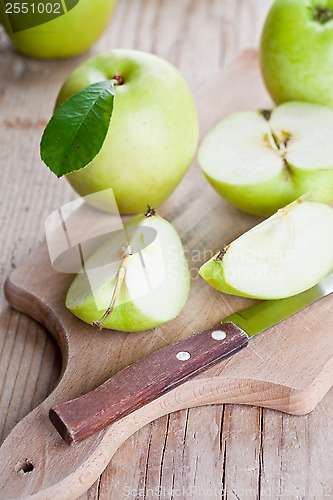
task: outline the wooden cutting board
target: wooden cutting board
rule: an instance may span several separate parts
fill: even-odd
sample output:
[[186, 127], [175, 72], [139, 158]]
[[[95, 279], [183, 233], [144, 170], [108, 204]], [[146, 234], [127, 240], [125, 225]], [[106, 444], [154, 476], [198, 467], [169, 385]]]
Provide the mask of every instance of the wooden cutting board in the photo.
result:
[[[0, 450], [1, 475], [0, 488], [2, 498], [75, 499], [91, 486], [106, 466], [117, 449], [131, 434], [150, 421], [173, 411], [189, 407], [222, 402], [259, 405], [299, 415], [312, 411], [333, 384], [333, 297], [328, 297], [254, 339], [246, 349], [118, 422], [105, 431], [77, 445], [68, 446], [62, 440], [48, 419], [48, 411], [55, 404], [73, 398], [94, 388], [119, 370], [159, 348], [217, 324], [227, 315], [251, 304], [250, 300], [224, 295], [214, 290], [198, 277], [197, 269], [211, 254], [252, 226], [258, 223], [260, 219], [244, 214], [223, 201], [205, 180], [195, 163], [180, 186], [159, 212], [173, 223], [178, 230], [184, 243], [191, 270], [192, 282], [190, 297], [186, 307], [178, 318], [150, 332], [131, 334], [108, 331], [97, 333], [95, 328], [84, 324], [68, 312], [64, 305], [64, 298], [72, 277], [52, 270], [45, 244], [12, 273], [6, 284], [6, 296], [12, 306], [40, 322], [54, 335], [60, 346], [63, 357], [62, 377], [57, 387], [44, 402], [21, 421], [10, 434]], [[250, 51], [245, 53], [227, 69], [216, 75], [204, 75], [205, 83], [197, 100], [202, 136], [221, 118], [232, 111], [267, 107], [271, 104], [261, 81], [256, 52]]]

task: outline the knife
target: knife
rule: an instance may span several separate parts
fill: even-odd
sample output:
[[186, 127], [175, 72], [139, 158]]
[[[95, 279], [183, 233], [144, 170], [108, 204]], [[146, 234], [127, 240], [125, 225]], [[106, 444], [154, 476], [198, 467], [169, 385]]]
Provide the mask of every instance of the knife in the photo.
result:
[[283, 299], [260, 302], [227, 317], [218, 325], [163, 348], [134, 363], [122, 370], [92, 391], [75, 399], [57, 405], [49, 411], [49, 419], [67, 444], [77, 443], [100, 431], [180, 385], [186, 381], [246, 347], [252, 338], [333, 292], [333, 271], [318, 284], [310, 289], [297, 295]]

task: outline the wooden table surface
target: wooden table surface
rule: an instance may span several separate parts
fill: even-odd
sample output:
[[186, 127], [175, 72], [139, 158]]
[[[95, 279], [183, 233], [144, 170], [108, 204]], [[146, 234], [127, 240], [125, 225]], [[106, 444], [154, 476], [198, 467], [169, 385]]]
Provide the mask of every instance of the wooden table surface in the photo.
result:
[[[273, 499], [288, 498], [319, 499], [333, 497], [333, 389], [313, 413], [301, 418], [259, 408], [228, 405], [215, 405], [181, 411], [159, 419], [144, 427], [125, 442], [99, 480], [81, 499], [116, 499], [130, 498], [163, 499], [192, 498], [199, 500], [206, 498], [254, 499], [264, 497]], [[74, 198], [74, 193], [64, 180], [58, 181], [41, 163], [39, 156], [39, 142], [43, 127], [50, 115], [58, 89], [65, 78], [87, 55], [68, 60], [42, 61], [24, 58], [13, 50], [4, 34], [0, 31], [0, 225], [1, 236], [0, 268], [1, 282], [42, 240], [44, 233], [44, 220], [51, 211]], [[257, 46], [264, 18], [273, 0], [119, 0], [110, 27], [93, 49], [92, 53], [115, 47], [132, 48], [153, 52], [167, 59], [180, 68], [195, 93], [200, 84], [229, 62], [245, 48]], [[47, 332], [33, 321], [9, 308], [0, 292], [0, 439], [1, 443], [19, 420], [47, 396], [59, 377], [61, 361], [57, 346]]]

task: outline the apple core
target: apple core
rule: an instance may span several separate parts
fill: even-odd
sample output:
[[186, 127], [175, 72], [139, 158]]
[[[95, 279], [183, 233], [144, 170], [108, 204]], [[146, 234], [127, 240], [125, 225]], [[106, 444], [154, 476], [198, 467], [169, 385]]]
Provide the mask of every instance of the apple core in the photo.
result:
[[245, 211], [256, 215], [267, 216], [271, 215], [279, 209], [305, 194], [311, 200], [330, 204], [333, 200], [333, 114], [332, 109], [302, 102], [291, 102], [283, 104], [272, 110], [236, 112], [228, 116], [212, 129], [201, 144], [198, 156], [199, 163], [206, 177], [218, 193], [235, 206]]

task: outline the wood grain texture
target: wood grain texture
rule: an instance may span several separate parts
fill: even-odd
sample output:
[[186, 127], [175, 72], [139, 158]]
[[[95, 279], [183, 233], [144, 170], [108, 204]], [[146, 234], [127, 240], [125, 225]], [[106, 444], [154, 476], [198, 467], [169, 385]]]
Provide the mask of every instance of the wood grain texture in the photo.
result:
[[[180, 411], [159, 419], [144, 427], [125, 442], [117, 452], [102, 476], [81, 499], [161, 498], [166, 499], [177, 498], [175, 488], [187, 488], [186, 498], [202, 499], [209, 489], [220, 491], [229, 498], [257, 498], [260, 494], [269, 498], [331, 498], [333, 489], [332, 469], [333, 463], [333, 394], [331, 390], [314, 412], [303, 417], [296, 417], [264, 409], [225, 405], [209, 406]], [[65, 61], [37, 61], [21, 57], [13, 51], [0, 30], [0, 125], [1, 131], [0, 232], [1, 236], [0, 269], [1, 280], [36, 247], [43, 237], [45, 217], [54, 209], [73, 198], [73, 193], [67, 184], [57, 180], [39, 163], [38, 144], [43, 125], [50, 115], [57, 92], [63, 80], [88, 55]], [[110, 27], [92, 52], [117, 46], [152, 51], [178, 65], [194, 90], [244, 48], [256, 46], [264, 17], [272, 0], [120, 0]], [[61, 365], [55, 343], [42, 327], [8, 307], [0, 295], [1, 309], [0, 333], [1, 337], [0, 379], [1, 391], [0, 427], [3, 440], [18, 421], [47, 396], [58, 377]], [[235, 226], [235, 233], [240, 233], [250, 222], [241, 223], [242, 215]], [[187, 236], [187, 228], [178, 220], [178, 228]], [[303, 318], [299, 320], [305, 330], [309, 327]], [[160, 486], [162, 495], [155, 493]], [[217, 305], [214, 297], [212, 307]], [[200, 327], [204, 328], [204, 317]]]
[[[333, 320], [333, 312], [329, 296], [251, 341], [249, 352], [242, 351], [118, 421], [105, 431], [69, 448], [63, 443], [48, 419], [49, 408], [80, 395], [96, 387], [121, 369], [166, 345], [187, 337], [199, 328], [198, 323], [208, 327], [211, 323], [216, 324], [231, 311], [239, 310], [251, 302], [243, 298], [227, 296], [213, 290], [202, 280], [193, 280], [189, 300], [181, 315], [174, 320], [152, 331], [133, 334], [104, 331], [96, 335], [95, 327], [86, 325], [72, 315], [64, 306], [64, 298], [72, 276], [53, 271], [45, 243], [12, 273], [6, 283], [6, 297], [14, 307], [42, 323], [55, 337], [62, 351], [63, 361], [62, 377], [56, 388], [46, 400], [17, 425], [0, 449], [0, 459], [3, 464], [1, 490], [6, 498], [58, 498], [62, 500], [75, 498], [89, 487], [105, 467], [121, 443], [136, 430], [157, 417], [179, 409], [219, 402], [260, 405], [296, 414], [303, 414], [313, 410], [333, 383], [333, 346], [329, 339], [329, 326]], [[207, 233], [213, 253], [221, 246], [221, 232], [229, 241], [235, 237], [235, 226], [239, 220], [244, 225], [243, 230], [253, 225], [256, 219], [249, 216], [239, 216], [240, 212], [221, 200], [206, 183], [202, 184], [202, 175], [195, 163], [186, 178], [160, 212], [172, 220], [177, 227], [184, 225], [189, 232], [184, 244], [188, 253], [207, 250]], [[222, 116], [236, 109], [268, 107], [269, 101], [261, 82], [256, 52], [250, 50], [228, 68], [205, 85], [197, 101], [202, 135]], [[228, 95], [228, 101], [215, 105], [220, 95]], [[214, 218], [205, 210], [207, 199]], [[192, 263], [192, 268], [197, 270], [201, 262]], [[303, 323], [307, 321], [308, 331], [304, 331]], [[316, 338], [314, 343], [313, 333], [316, 329]]]

